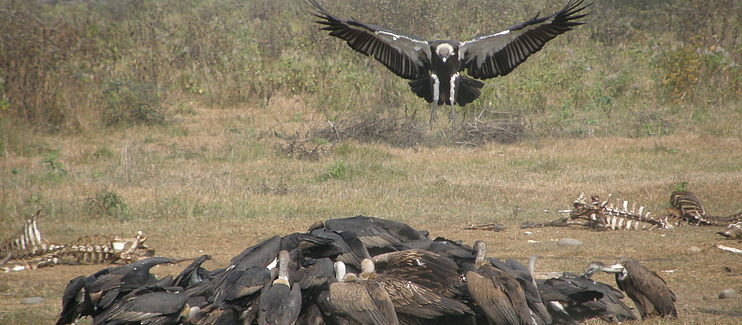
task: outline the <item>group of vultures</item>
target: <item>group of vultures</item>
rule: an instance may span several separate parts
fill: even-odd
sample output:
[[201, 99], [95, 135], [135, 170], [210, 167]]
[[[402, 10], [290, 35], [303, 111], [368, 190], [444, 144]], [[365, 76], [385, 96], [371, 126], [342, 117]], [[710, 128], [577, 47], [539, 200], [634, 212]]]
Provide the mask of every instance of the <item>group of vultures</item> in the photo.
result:
[[[71, 324], [81, 318], [92, 317], [94, 324], [347, 324], [382, 325], [411, 324], [577, 324], [588, 319], [599, 318], [609, 322], [637, 320], [637, 316], [622, 300], [624, 293], [633, 301], [640, 317], [676, 317], [675, 296], [660, 277], [634, 260], [628, 259], [610, 266], [597, 262], [590, 263], [582, 275], [567, 273], [545, 279], [535, 279], [533, 275], [535, 256], [529, 260], [529, 269], [513, 259], [503, 260], [487, 256], [484, 242], [476, 241], [473, 247], [441, 237], [429, 240], [427, 231], [419, 231], [402, 222], [362, 216], [316, 222], [307, 232], [273, 237], [248, 248], [232, 258], [228, 267], [209, 271], [201, 266], [207, 255], [197, 258], [179, 274], [158, 279], [149, 270], [156, 265], [177, 262], [164, 257], [153, 257], [122, 266], [103, 269], [87, 277], [81, 276], [70, 281], [63, 295], [63, 308], [56, 325]], [[597, 271], [615, 273], [617, 288], [589, 279]]]

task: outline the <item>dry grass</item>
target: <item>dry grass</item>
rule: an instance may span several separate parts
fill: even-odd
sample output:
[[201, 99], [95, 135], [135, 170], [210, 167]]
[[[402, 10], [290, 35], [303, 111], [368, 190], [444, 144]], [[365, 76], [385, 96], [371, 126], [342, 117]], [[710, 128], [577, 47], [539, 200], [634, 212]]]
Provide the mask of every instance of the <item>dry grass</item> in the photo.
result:
[[[725, 288], [742, 289], [739, 279], [725, 275], [724, 266], [742, 273], [740, 258], [712, 247], [719, 243], [739, 247], [738, 243], [724, 241], [713, 233], [719, 229], [684, 227], [671, 231], [606, 232], [598, 233], [580, 229], [536, 229], [531, 237], [516, 227], [524, 220], [543, 221], [557, 219], [557, 210], [568, 209], [579, 193], [608, 195], [643, 204], [656, 214], [662, 215], [671, 191], [682, 181], [703, 200], [709, 212], [720, 216], [742, 211], [742, 141], [708, 134], [682, 134], [634, 139], [617, 137], [559, 140], [528, 140], [510, 145], [492, 144], [474, 148], [438, 147], [395, 148], [382, 144], [337, 143], [331, 151], [314, 159], [291, 159], [275, 148], [285, 142], [286, 135], [305, 134], [317, 116], [311, 116], [297, 99], [277, 99], [270, 106], [240, 110], [207, 110], [196, 108], [166, 126], [133, 128], [103, 132], [97, 137], [71, 136], [45, 138], [28, 133], [23, 148], [37, 146], [36, 152], [5, 152], [0, 161], [2, 173], [0, 239], [12, 235], [35, 209], [42, 209], [41, 230], [49, 240], [65, 242], [90, 233], [131, 235], [137, 230], [144, 230], [159, 255], [183, 257], [211, 254], [215, 259], [205, 265], [211, 269], [226, 265], [230, 257], [260, 240], [273, 235], [305, 230], [315, 220], [362, 214], [404, 221], [417, 228], [430, 230], [431, 235], [472, 242], [480, 238], [491, 244], [493, 255], [523, 260], [531, 254], [539, 254], [538, 271], [581, 271], [589, 261], [599, 259], [610, 263], [618, 256], [631, 256], [656, 271], [675, 270], [671, 273], [661, 273], [678, 296], [679, 322], [691, 324], [739, 324], [742, 318], [739, 300], [703, 300]], [[70, 278], [91, 274], [101, 266], [63, 266], [28, 272], [0, 274], [0, 324], [26, 324], [52, 323], [59, 311], [61, 292]], [[85, 201], [103, 189], [117, 193], [128, 207], [128, 215], [122, 218], [94, 214], [85, 209]], [[54, 178], [41, 161], [56, 148], [62, 148], [56, 159], [68, 173]], [[502, 233], [460, 230], [465, 225], [501, 222], [511, 227]], [[566, 237], [582, 239], [586, 245], [576, 248], [558, 248], [553, 241]], [[39, 295], [48, 299], [43, 305], [20, 306], [20, 298]], [[157, 274], [176, 274], [182, 266], [158, 267]], [[688, 253], [689, 246], [699, 246], [703, 253]], [[449, 126], [440, 122], [433, 134]], [[613, 281], [602, 274], [599, 280]]]

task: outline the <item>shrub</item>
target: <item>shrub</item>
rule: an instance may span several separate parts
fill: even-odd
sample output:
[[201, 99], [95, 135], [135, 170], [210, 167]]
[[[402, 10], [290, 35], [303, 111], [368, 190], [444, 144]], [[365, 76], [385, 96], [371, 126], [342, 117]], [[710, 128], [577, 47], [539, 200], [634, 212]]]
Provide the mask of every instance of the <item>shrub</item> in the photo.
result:
[[96, 216], [106, 216], [114, 218], [121, 221], [128, 219], [128, 206], [125, 202], [123, 197], [112, 191], [108, 191], [106, 188], [99, 191], [92, 197], [87, 198], [85, 205], [89, 213], [90, 214]]
[[163, 124], [165, 120], [164, 109], [161, 104], [159, 90], [154, 84], [147, 82], [135, 82], [131, 80], [123, 79], [125, 80], [117, 80], [105, 83], [103, 94], [105, 105], [103, 117], [104, 125], [109, 126], [143, 124], [148, 125]]
[[349, 170], [344, 161], [340, 160], [334, 162], [326, 167], [325, 173], [318, 176], [318, 180], [341, 179], [345, 179], [348, 175]]
[[697, 50], [699, 38], [695, 37], [689, 43], [669, 51], [659, 60], [658, 65], [664, 72], [662, 83], [667, 87], [677, 96], [676, 98], [682, 100], [694, 96], [695, 92], [695, 86], [699, 80], [702, 61], [701, 55]]
[[67, 175], [67, 171], [63, 168], [63, 164], [57, 161], [61, 148], [51, 152], [43, 159], [41, 163], [45, 165], [46, 173], [46, 178], [53, 180], [59, 180]]
[[427, 132], [430, 127], [426, 122], [417, 121], [411, 116], [403, 116], [391, 110], [379, 109], [346, 114], [338, 119], [313, 130], [313, 136], [332, 142], [341, 142], [347, 140], [353, 140], [363, 143], [386, 143], [395, 147], [433, 146], [441, 143]]
[[277, 145], [277, 151], [281, 154], [291, 158], [311, 160], [317, 160], [322, 156], [331, 152], [334, 145], [335, 144], [323, 139], [313, 138], [297, 134], [294, 136], [286, 137], [283, 144]]

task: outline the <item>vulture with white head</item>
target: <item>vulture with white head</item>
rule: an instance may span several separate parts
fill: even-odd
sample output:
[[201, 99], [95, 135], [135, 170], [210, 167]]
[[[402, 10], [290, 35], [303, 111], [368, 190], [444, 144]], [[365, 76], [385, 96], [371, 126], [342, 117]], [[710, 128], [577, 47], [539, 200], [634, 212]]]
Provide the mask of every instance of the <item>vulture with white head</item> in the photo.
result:
[[[536, 16], [525, 22], [513, 25], [498, 32], [479, 36], [464, 42], [445, 40], [426, 41], [416, 37], [402, 34], [382, 27], [353, 20], [345, 20], [335, 17], [327, 11], [315, 0], [308, 0], [315, 10], [313, 15], [318, 18], [317, 23], [326, 26], [320, 29], [329, 31], [330, 35], [344, 40], [352, 49], [376, 59], [398, 76], [410, 80], [409, 85], [414, 93], [432, 104], [431, 123], [435, 120], [437, 105], [450, 105], [451, 111], [449, 118], [453, 121], [456, 104], [463, 106], [472, 102], [478, 98], [484, 83], [476, 79], [484, 80], [506, 75], [532, 55], [540, 50], [549, 41], [583, 23], [576, 20], [588, 15], [581, 12], [589, 5], [583, 5], [583, 0], [571, 0], [559, 11], [549, 16], [543, 17]], [[465, 71], [469, 76], [462, 75]]]

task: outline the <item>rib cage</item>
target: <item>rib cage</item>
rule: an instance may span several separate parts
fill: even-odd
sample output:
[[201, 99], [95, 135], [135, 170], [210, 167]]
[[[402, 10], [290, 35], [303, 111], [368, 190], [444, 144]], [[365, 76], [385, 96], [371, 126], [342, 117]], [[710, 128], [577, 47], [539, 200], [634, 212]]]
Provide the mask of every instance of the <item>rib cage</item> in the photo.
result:
[[154, 255], [154, 250], [143, 244], [147, 239], [140, 230], [134, 238], [124, 238], [117, 236], [84, 236], [68, 244], [59, 245], [44, 239], [38, 228], [37, 217], [39, 212], [24, 224], [20, 232], [5, 242], [0, 248], [0, 267], [7, 263], [13, 266], [4, 267], [4, 271], [31, 269], [59, 264], [102, 264], [118, 262], [128, 263]]
[[53, 244], [47, 240], [43, 239], [41, 233], [38, 229], [37, 221], [38, 211], [33, 217], [24, 224], [20, 232], [4, 243], [0, 248], [0, 259], [5, 260], [26, 258], [54, 252], [63, 248], [62, 246]]
[[742, 213], [731, 215], [727, 217], [723, 217], [707, 215], [706, 211], [699, 199], [692, 193], [688, 191], [676, 191], [671, 193], [670, 200], [670, 208], [667, 209], [670, 217], [678, 219], [677, 224], [681, 224], [684, 220], [688, 224], [698, 226], [702, 225], [707, 226], [726, 226], [732, 223], [742, 220]]
[[609, 202], [611, 195], [609, 194], [607, 199], [603, 201], [596, 195], [591, 196], [591, 202], [588, 203], [583, 192], [573, 203], [574, 210], [569, 210], [571, 220], [581, 219], [588, 221], [585, 225], [597, 230], [602, 230], [609, 229], [614, 230], [618, 229], [637, 230], [666, 229], [671, 229], [674, 227], [665, 219], [656, 219], [651, 216], [651, 212], [644, 212], [645, 208], [641, 205], [637, 210], [636, 203], [632, 204], [631, 209], [628, 208], [628, 201], [623, 201], [617, 200], [615, 205]]
[[687, 191], [676, 191], [671, 193], [670, 202], [671, 207], [674, 207], [680, 210], [682, 214], [685, 214], [699, 216], [703, 216], [706, 214], [705, 209], [698, 198], [692, 193]]
[[73, 257], [77, 263], [92, 264], [113, 263], [122, 260], [126, 263], [135, 261], [142, 257], [150, 257], [155, 252], [143, 244], [147, 239], [140, 230], [135, 238], [124, 238], [117, 236], [110, 237], [96, 235], [92, 237], [87, 236], [79, 238], [74, 242], [68, 245], [56, 254], [61, 257]]

